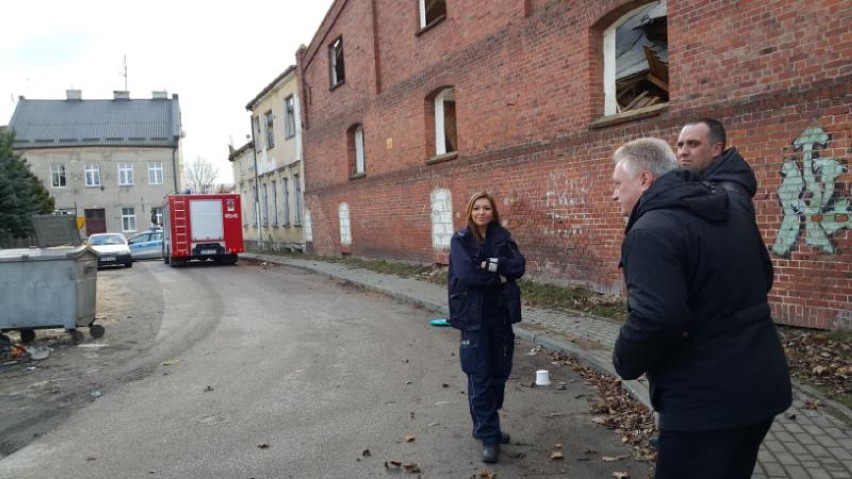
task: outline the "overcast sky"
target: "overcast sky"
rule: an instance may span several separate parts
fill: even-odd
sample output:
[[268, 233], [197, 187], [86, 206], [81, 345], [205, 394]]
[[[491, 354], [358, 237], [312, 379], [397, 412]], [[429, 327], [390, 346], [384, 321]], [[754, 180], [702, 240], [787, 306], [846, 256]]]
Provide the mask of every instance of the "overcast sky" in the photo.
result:
[[230, 141], [237, 147], [244, 145], [250, 130], [250, 119], [244, 106], [290, 65], [295, 64], [295, 53], [301, 44], [309, 44], [333, 0], [241, 0], [233, 2], [202, 2], [154, 0], [121, 2], [98, 0], [23, 0], [3, 5], [3, 24], [0, 30], [0, 126], [9, 123], [19, 95], [31, 99], [65, 99], [68, 88], [82, 90], [83, 99], [112, 99], [114, 90], [125, 90], [124, 59], [126, 55], [127, 85], [131, 98], [149, 98], [155, 89], [179, 95], [184, 130], [183, 153], [186, 164], [200, 156], [219, 169], [219, 183], [233, 180], [227, 156]]

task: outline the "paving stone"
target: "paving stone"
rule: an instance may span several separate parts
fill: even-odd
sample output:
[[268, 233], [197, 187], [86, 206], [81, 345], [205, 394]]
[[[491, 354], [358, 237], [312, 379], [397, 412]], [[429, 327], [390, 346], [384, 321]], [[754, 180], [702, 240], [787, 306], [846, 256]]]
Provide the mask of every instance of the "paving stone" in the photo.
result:
[[784, 466], [787, 473], [787, 477], [791, 479], [810, 479], [810, 476], [803, 467], [796, 465], [791, 466]]

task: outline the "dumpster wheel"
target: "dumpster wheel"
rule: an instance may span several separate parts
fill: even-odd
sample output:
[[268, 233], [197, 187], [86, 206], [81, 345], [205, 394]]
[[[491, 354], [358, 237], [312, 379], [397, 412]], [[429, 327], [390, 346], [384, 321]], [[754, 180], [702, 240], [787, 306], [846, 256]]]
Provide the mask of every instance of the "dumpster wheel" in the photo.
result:
[[105, 329], [103, 325], [94, 324], [89, 327], [89, 332], [92, 338], [96, 338], [95, 339], [103, 337], [105, 333]]
[[76, 329], [72, 329], [74, 330], [70, 330], [66, 331], [71, 335], [72, 342], [76, 345], [79, 344], [83, 341], [84, 337], [83, 333]]
[[19, 330], [21, 341], [22, 343], [26, 344], [31, 342], [35, 339], [36, 335], [35, 331], [32, 329], [22, 329]]

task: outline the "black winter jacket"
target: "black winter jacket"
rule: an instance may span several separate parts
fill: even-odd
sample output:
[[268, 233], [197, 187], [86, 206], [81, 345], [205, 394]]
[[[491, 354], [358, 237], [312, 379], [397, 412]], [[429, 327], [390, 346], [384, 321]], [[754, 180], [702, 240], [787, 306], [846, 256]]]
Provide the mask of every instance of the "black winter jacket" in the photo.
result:
[[628, 221], [621, 259], [627, 288], [629, 317], [621, 329], [614, 349], [613, 364], [624, 379], [634, 379], [645, 373], [648, 377], [653, 407], [660, 415], [660, 429], [676, 431], [718, 430], [752, 425], [784, 411], [791, 403], [791, 389], [788, 366], [767, 302], [768, 285], [760, 253], [765, 249], [752, 218], [731, 212], [728, 191], [699, 181], [693, 172], [678, 170], [659, 177], [640, 198]]
[[[501, 307], [506, 310], [510, 323], [521, 322], [521, 307], [520, 290], [516, 282], [525, 273], [525, 259], [508, 231], [496, 222], [488, 224], [485, 241], [481, 244], [467, 227], [455, 233], [451, 240], [448, 279], [448, 301], [451, 325], [459, 330], [472, 331], [481, 329], [483, 321], [483, 303], [488, 289], [497, 289], [498, 294], [492, 295], [500, 298]], [[497, 272], [491, 272], [481, 269], [481, 262], [493, 257], [498, 258]]]

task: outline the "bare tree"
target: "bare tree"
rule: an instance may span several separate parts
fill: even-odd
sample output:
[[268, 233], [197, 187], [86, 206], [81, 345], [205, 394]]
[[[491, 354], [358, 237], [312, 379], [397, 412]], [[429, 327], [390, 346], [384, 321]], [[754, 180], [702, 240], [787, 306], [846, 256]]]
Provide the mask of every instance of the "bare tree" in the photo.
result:
[[218, 168], [213, 166], [210, 162], [199, 156], [186, 167], [186, 178], [187, 184], [193, 193], [198, 193], [209, 194], [214, 192], [214, 181], [217, 179], [219, 172]]

